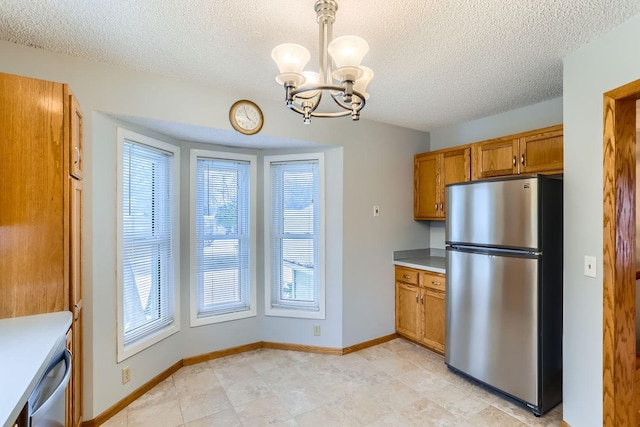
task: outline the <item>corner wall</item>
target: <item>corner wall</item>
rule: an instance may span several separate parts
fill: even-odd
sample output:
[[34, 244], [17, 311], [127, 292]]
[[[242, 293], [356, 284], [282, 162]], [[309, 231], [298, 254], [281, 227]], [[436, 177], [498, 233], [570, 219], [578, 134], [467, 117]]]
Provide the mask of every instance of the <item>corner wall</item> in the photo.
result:
[[[564, 227], [564, 341], [563, 349], [564, 373], [564, 420], [572, 426], [601, 426], [603, 422], [602, 348], [603, 330], [603, 276], [603, 93], [640, 78], [640, 56], [637, 49], [640, 38], [640, 14], [611, 31], [566, 57], [564, 63], [564, 142], [565, 152], [564, 197], [565, 202]], [[597, 256], [597, 279], [583, 276], [583, 259], [585, 255]]]

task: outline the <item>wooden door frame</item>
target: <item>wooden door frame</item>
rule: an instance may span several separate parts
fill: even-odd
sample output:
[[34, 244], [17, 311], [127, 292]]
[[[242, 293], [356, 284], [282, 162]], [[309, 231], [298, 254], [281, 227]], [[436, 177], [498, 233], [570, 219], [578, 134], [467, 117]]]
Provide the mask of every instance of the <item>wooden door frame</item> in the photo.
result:
[[636, 125], [636, 100], [640, 98], [640, 79], [603, 94], [604, 104], [603, 225], [603, 426], [636, 426], [634, 385], [636, 369], [635, 312], [635, 222], [636, 178], [635, 173], [636, 155], [635, 151]]

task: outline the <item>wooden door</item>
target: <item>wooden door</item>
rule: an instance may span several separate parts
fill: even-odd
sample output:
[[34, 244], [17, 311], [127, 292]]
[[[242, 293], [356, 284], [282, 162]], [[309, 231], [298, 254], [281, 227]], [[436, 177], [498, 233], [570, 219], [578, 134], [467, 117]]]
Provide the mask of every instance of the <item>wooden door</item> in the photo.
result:
[[440, 216], [444, 218], [446, 211], [446, 207], [445, 186], [449, 184], [470, 181], [471, 177], [470, 158], [470, 147], [459, 149], [444, 152], [442, 155], [442, 160], [440, 172], [440, 204], [441, 202]]
[[421, 297], [423, 316], [424, 320], [422, 324], [422, 333], [420, 339], [427, 345], [437, 351], [444, 353], [445, 349], [445, 315], [446, 311], [445, 302], [445, 292], [428, 289], [423, 289]]
[[418, 339], [419, 333], [419, 321], [421, 317], [418, 304], [420, 293], [420, 289], [416, 286], [405, 284], [400, 282], [396, 282], [396, 331], [401, 334], [413, 339]]
[[83, 116], [79, 105], [76, 99], [73, 95], [69, 95], [70, 107], [70, 132], [69, 157], [70, 161], [69, 174], [74, 177], [80, 179], [82, 178], [83, 168]]
[[472, 153], [473, 157], [472, 166], [472, 180], [502, 176], [514, 175], [519, 173], [518, 164], [519, 139], [515, 139], [505, 138], [476, 143], [472, 145]]
[[70, 178], [70, 250], [70, 303], [73, 315], [72, 331], [73, 335], [72, 358], [72, 401], [73, 427], [80, 426], [82, 419], [82, 410], [83, 356], [83, 341], [82, 337], [83, 319], [82, 273], [82, 211], [83, 207], [82, 198], [82, 192], [83, 188], [82, 181]]
[[0, 73], [0, 157], [2, 161], [0, 175], [0, 318], [13, 317], [67, 310], [69, 306], [68, 279], [68, 261], [67, 186], [67, 173], [63, 170], [65, 143], [65, 87], [61, 84]]
[[531, 173], [556, 171], [561, 172], [563, 169], [563, 130], [562, 125], [551, 128], [547, 128], [545, 131], [538, 134], [521, 137], [519, 144], [520, 156], [519, 160], [520, 164], [520, 173]]
[[436, 219], [440, 216], [439, 203], [439, 176], [438, 172], [440, 155], [436, 154], [426, 153], [414, 156], [414, 219]]

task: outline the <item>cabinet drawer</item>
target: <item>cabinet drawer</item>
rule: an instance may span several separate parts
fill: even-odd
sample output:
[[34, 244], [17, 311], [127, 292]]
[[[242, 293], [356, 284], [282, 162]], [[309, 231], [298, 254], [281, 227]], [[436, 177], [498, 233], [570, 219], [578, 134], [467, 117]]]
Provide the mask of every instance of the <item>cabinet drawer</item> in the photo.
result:
[[447, 290], [446, 289], [446, 284], [444, 275], [435, 274], [433, 273], [421, 272], [420, 277], [420, 286], [426, 288], [443, 291]]
[[417, 270], [409, 268], [395, 266], [395, 281], [416, 285], [417, 286], [419, 282], [419, 274]]

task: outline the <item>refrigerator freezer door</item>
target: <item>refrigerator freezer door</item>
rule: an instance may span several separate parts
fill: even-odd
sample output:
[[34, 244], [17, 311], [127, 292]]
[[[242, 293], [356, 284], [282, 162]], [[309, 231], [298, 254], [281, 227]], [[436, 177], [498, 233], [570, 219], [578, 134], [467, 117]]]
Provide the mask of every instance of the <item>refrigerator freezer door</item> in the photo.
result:
[[521, 400], [538, 406], [538, 309], [538, 271], [539, 259], [514, 255], [507, 256], [488, 253], [468, 252], [447, 249], [447, 281], [446, 316], [447, 320], [445, 361], [448, 365]]
[[538, 227], [538, 197], [539, 177], [524, 178], [470, 183], [447, 186], [446, 191], [447, 208], [446, 235], [447, 243], [469, 244], [478, 246], [501, 247], [535, 250], [540, 250]]

